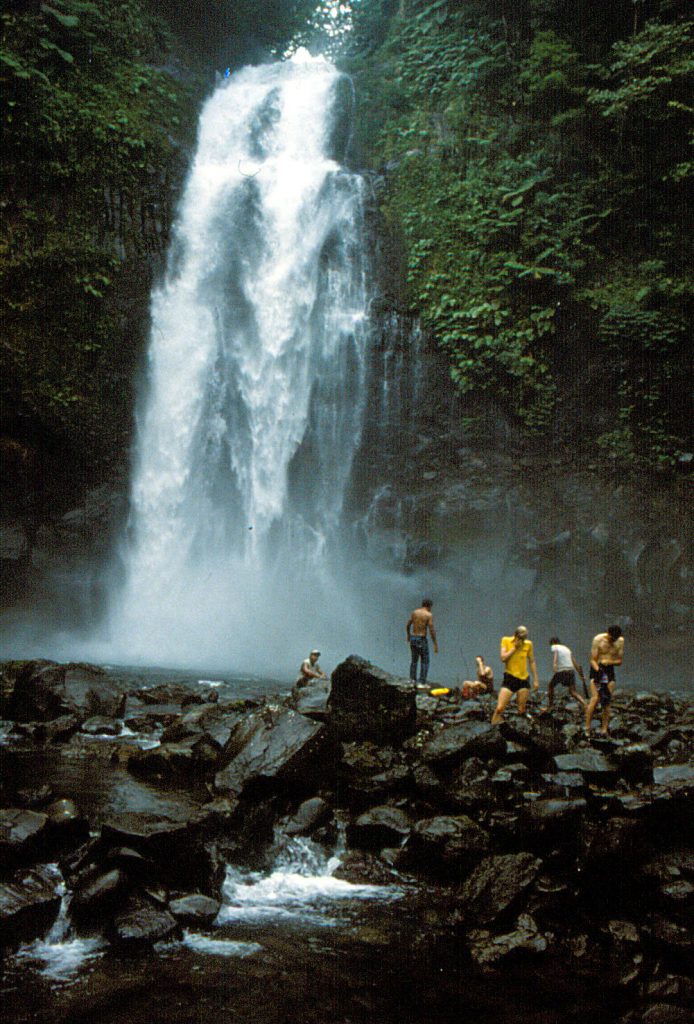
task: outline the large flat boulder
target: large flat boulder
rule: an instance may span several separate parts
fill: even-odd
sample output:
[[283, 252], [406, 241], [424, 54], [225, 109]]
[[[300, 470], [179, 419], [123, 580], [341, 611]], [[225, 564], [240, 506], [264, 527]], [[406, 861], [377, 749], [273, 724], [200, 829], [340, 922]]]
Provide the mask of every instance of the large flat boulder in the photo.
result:
[[18, 808], [5, 808], [0, 811], [0, 869], [12, 868], [31, 861], [38, 850], [43, 839], [47, 835], [48, 816], [42, 813]]
[[391, 675], [357, 655], [351, 655], [337, 667], [331, 677], [331, 691], [328, 704], [330, 712], [330, 725], [340, 740], [347, 742], [365, 740], [371, 740], [380, 744], [399, 743], [416, 733], [416, 702], [415, 689], [410, 681]]
[[100, 667], [84, 664], [59, 664], [42, 660], [24, 662], [16, 673], [11, 695], [8, 699], [6, 713], [9, 718], [18, 722], [49, 721], [68, 714], [76, 715], [83, 720], [97, 716], [108, 718], [119, 718], [123, 716], [126, 697], [119, 684]]
[[227, 766], [215, 775], [215, 788], [219, 791], [248, 796], [254, 793], [266, 793], [269, 789], [290, 787], [314, 782], [320, 776], [321, 764], [329, 748], [326, 726], [288, 709], [282, 709], [272, 712], [256, 713], [244, 730], [245, 741], [240, 744], [236, 735], [237, 752]]
[[469, 758], [477, 757], [485, 761], [504, 756], [506, 749], [506, 742], [498, 729], [486, 722], [475, 720], [467, 720], [444, 728], [421, 748], [421, 760], [439, 769], [453, 769]]
[[466, 921], [480, 925], [489, 925], [506, 914], [519, 910], [524, 893], [535, 880], [542, 867], [542, 861], [527, 852], [491, 856], [485, 857], [464, 883], [460, 891], [458, 900]]
[[0, 884], [0, 946], [14, 946], [45, 934], [56, 919], [60, 907], [61, 899], [56, 890], [56, 877], [47, 866], [41, 866], [32, 870], [18, 872], [8, 881]]

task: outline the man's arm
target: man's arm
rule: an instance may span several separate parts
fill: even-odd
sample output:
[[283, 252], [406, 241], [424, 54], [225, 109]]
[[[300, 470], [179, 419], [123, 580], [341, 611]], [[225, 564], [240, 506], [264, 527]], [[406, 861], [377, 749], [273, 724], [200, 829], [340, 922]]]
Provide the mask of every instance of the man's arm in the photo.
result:
[[429, 629], [434, 648], [434, 652], [438, 654], [438, 645], [436, 632], [433, 619], [433, 615], [429, 621]]
[[591, 649], [591, 665], [594, 670], [598, 672], [599, 666], [598, 660], [599, 654], [598, 638], [601, 635], [599, 635], [593, 638]]
[[407, 642], [410, 643], [410, 634], [413, 621], [412, 615], [411, 615], [406, 624], [406, 632]]
[[575, 658], [572, 653], [572, 662], [576, 671], [577, 671], [582, 681], [585, 681], [583, 670], [581, 665], [577, 662]]
[[621, 665], [623, 661], [624, 643], [624, 637], [619, 637], [614, 645], [615, 650], [614, 657], [614, 665]]
[[536, 663], [534, 652], [531, 646], [531, 650], [529, 653], [529, 660], [532, 674], [533, 678], [533, 689], [538, 690], [540, 686]]
[[514, 652], [515, 648], [515, 643], [511, 642], [510, 646], [506, 645], [502, 640], [500, 647], [500, 657], [503, 663], [505, 664]]
[[553, 660], [552, 669], [553, 673], [557, 673], [558, 655], [558, 654], [555, 650], [553, 653]]

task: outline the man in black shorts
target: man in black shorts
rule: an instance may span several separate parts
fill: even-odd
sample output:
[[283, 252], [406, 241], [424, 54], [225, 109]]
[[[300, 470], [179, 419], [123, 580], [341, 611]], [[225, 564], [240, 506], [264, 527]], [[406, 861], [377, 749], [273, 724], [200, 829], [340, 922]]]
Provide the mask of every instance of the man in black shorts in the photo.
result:
[[617, 624], [608, 628], [606, 632], [597, 634], [593, 639], [591, 650], [590, 699], [586, 707], [585, 720], [585, 728], [586, 736], [590, 737], [592, 717], [599, 702], [601, 706], [601, 735], [607, 736], [611, 702], [615, 688], [615, 666], [623, 664], [624, 640], [621, 629]]
[[585, 688], [585, 680], [582, 668], [575, 660], [571, 651], [567, 646], [561, 643], [558, 637], [554, 636], [549, 640], [553, 657], [553, 675], [548, 685], [548, 694], [547, 707], [549, 708], [553, 705], [554, 690], [557, 685], [567, 686], [571, 696], [585, 709], [587, 701], [576, 691], [576, 671], [578, 672]]

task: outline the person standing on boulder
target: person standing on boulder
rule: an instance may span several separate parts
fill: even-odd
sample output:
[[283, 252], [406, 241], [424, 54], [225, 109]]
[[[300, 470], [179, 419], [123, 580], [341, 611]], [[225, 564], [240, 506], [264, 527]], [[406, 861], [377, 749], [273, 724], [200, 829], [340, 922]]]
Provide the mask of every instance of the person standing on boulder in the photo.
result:
[[591, 650], [590, 691], [590, 699], [586, 707], [585, 718], [585, 736], [590, 737], [592, 718], [598, 703], [601, 705], [601, 734], [607, 736], [610, 713], [610, 706], [615, 688], [615, 666], [622, 665], [624, 649], [624, 640], [621, 628], [617, 625], [611, 625], [605, 632], [598, 634], [593, 638]]
[[557, 685], [567, 686], [571, 697], [575, 700], [585, 709], [587, 702], [576, 690], [576, 670], [579, 674], [585, 689], [585, 680], [582, 668], [576, 661], [570, 649], [560, 642], [559, 638], [555, 636], [550, 639], [550, 645], [553, 658], [553, 674], [548, 686], [547, 708], [551, 708], [554, 696], [554, 690]]
[[429, 666], [429, 649], [427, 633], [431, 636], [435, 654], [439, 649], [432, 611], [432, 600], [426, 597], [422, 602], [421, 606], [412, 612], [406, 624], [406, 635], [411, 654], [410, 682], [417, 683], [417, 666], [420, 661], [420, 684], [426, 684]]
[[321, 652], [315, 649], [310, 652], [309, 657], [302, 662], [299, 671], [299, 676], [295, 684], [298, 688], [308, 685], [312, 679], [327, 679], [327, 676], [320, 667], [318, 663], [318, 659]]
[[518, 626], [512, 636], [501, 637], [500, 654], [505, 670], [499, 693], [498, 703], [491, 721], [493, 725], [499, 724], [508, 705], [514, 694], [517, 694], [517, 707], [519, 715], [525, 715], [528, 697], [530, 693], [528, 663], [532, 672], [534, 690], [539, 690], [539, 682], [533, 644], [528, 638], [528, 629], [524, 626]]

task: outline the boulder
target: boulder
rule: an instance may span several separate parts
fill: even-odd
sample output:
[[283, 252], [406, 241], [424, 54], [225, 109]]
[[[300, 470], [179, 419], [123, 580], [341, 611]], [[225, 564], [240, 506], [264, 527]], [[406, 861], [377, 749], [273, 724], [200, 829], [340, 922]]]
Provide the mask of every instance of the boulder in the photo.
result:
[[540, 798], [527, 803], [521, 810], [519, 820], [519, 834], [526, 847], [531, 849], [551, 843], [558, 842], [564, 845], [574, 840], [580, 831], [587, 809], [587, 801], [582, 798]]
[[18, 808], [7, 808], [0, 810], [0, 870], [15, 867], [34, 859], [46, 834], [48, 819], [46, 814]]
[[81, 724], [81, 731], [90, 735], [97, 735], [118, 736], [120, 732], [120, 723], [114, 719], [96, 715], [89, 718]]
[[692, 1018], [692, 1007], [687, 1007], [674, 1005], [670, 1003], [655, 1003], [648, 1007], [641, 1017], [641, 1024], [691, 1024]]
[[389, 674], [360, 657], [352, 654], [334, 670], [331, 679], [331, 691], [328, 704], [330, 713], [330, 725], [340, 740], [347, 741], [372, 740], [380, 744], [399, 743], [416, 732], [416, 710], [415, 689], [409, 681]]
[[300, 715], [292, 710], [282, 709], [268, 715], [249, 732], [250, 738], [226, 767], [215, 776], [215, 788], [222, 792], [229, 791], [235, 794], [265, 793], [270, 789], [315, 784], [316, 777], [321, 777], [321, 760], [328, 752], [328, 736], [325, 726]]
[[411, 823], [407, 814], [400, 809], [389, 805], [373, 807], [359, 816], [347, 829], [347, 840], [350, 846], [377, 850], [385, 847], [399, 846], [411, 830]]
[[179, 923], [169, 910], [157, 905], [142, 893], [132, 893], [128, 898], [123, 908], [115, 914], [108, 930], [108, 936], [113, 943], [119, 947], [136, 948], [150, 945], [167, 938], [180, 936], [181, 930]]
[[493, 967], [505, 960], [512, 954], [522, 952], [526, 954], [539, 954], [547, 951], [548, 941], [539, 930], [537, 924], [530, 914], [520, 914], [510, 933], [495, 935], [486, 930], [474, 930], [468, 934], [467, 939], [469, 950], [473, 960], [481, 966], [487, 968]]
[[168, 909], [175, 919], [184, 924], [195, 926], [208, 926], [212, 924], [219, 912], [221, 905], [218, 901], [206, 896], [196, 893], [183, 896], [169, 902]]
[[477, 757], [486, 760], [503, 757], [506, 751], [506, 742], [497, 728], [479, 720], [465, 720], [465, 721], [446, 727], [424, 744], [421, 750], [421, 757], [424, 762], [442, 770], [452, 770], [470, 757]]
[[319, 796], [304, 801], [287, 824], [284, 830], [287, 835], [308, 835], [316, 828], [325, 823], [331, 817], [331, 809], [329, 804]]
[[124, 714], [125, 696], [118, 684], [100, 667], [88, 665], [65, 665], [44, 661], [31, 661], [24, 664], [16, 676], [7, 711], [10, 718], [18, 722], [39, 721], [49, 721], [64, 715], [72, 714], [84, 719], [96, 716], [119, 719]]
[[554, 766], [558, 772], [580, 772], [586, 782], [593, 785], [607, 787], [611, 786], [617, 781], [618, 771], [614, 763], [598, 750], [586, 749], [554, 757]]
[[485, 857], [469, 876], [459, 891], [458, 900], [466, 922], [482, 925], [492, 924], [506, 914], [517, 910], [526, 892], [535, 880], [542, 867], [542, 861], [526, 852]]
[[100, 926], [105, 916], [121, 905], [132, 886], [131, 878], [122, 868], [114, 867], [107, 871], [94, 867], [82, 873], [75, 885], [70, 905], [70, 916], [79, 928]]
[[439, 816], [418, 821], [404, 845], [398, 864], [428, 872], [439, 873], [464, 864], [469, 865], [475, 863], [490, 849], [490, 835], [470, 818], [464, 815], [457, 816]]
[[535, 763], [541, 764], [548, 764], [554, 756], [566, 753], [566, 741], [561, 724], [550, 714], [530, 721], [519, 716], [515, 717], [509, 717], [500, 724], [499, 729], [502, 735], [508, 740], [526, 749]]
[[618, 748], [610, 755], [610, 759], [614, 762], [617, 767], [620, 777], [633, 784], [653, 783], [653, 775], [654, 755], [648, 744], [631, 744], [624, 747]]
[[108, 819], [102, 826], [100, 840], [101, 850], [106, 851], [113, 847], [126, 847], [134, 850], [155, 863], [157, 870], [157, 878], [164, 884], [176, 889], [187, 888], [193, 885], [205, 888], [209, 881], [213, 867], [204, 843], [204, 815], [202, 811], [194, 820], [176, 821], [166, 817], [143, 813], [125, 813]]
[[292, 694], [293, 705], [296, 711], [306, 716], [323, 722], [327, 720], [329, 713], [330, 685], [325, 681], [319, 680], [302, 687], [296, 687]]
[[0, 947], [7, 946], [14, 947], [23, 942], [29, 941], [46, 933], [54, 922], [60, 909], [61, 898], [56, 889], [57, 878], [55, 872], [46, 866], [40, 866], [31, 870], [18, 872], [8, 881], [0, 883]]

